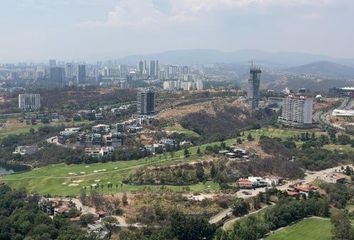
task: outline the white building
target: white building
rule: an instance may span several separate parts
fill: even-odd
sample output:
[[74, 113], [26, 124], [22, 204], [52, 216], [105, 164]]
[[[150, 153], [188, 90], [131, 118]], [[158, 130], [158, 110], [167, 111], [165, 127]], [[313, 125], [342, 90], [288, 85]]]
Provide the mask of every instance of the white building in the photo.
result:
[[354, 117], [354, 110], [346, 110], [338, 109], [334, 109], [332, 113], [332, 116], [341, 117]]
[[30, 155], [35, 154], [38, 150], [38, 146], [34, 145], [32, 146], [20, 146], [16, 147], [14, 152], [12, 153], [15, 154], [26, 155]]
[[302, 127], [311, 126], [312, 124], [313, 101], [311, 98], [308, 98], [301, 96], [300, 97], [291, 95], [284, 99], [283, 98], [282, 111], [282, 116], [279, 117], [279, 122], [283, 123], [283, 124], [292, 126], [297, 127]]
[[36, 110], [40, 109], [41, 105], [40, 100], [40, 94], [19, 94], [18, 100], [19, 102], [19, 108], [23, 110]]

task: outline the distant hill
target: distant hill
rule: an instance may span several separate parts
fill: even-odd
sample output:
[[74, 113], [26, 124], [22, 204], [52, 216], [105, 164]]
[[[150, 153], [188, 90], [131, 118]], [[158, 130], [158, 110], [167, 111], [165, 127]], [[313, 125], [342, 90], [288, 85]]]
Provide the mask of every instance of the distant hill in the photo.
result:
[[352, 67], [336, 63], [327, 61], [317, 61], [319, 62], [314, 62], [312, 63], [299, 66], [286, 69], [287, 73], [288, 72], [299, 74], [304, 74], [325, 77], [332, 78], [353, 79], [354, 79], [354, 68]]
[[164, 64], [183, 64], [187, 65], [194, 64], [228, 63], [237, 63], [248, 64], [252, 60], [264, 67], [269, 67], [284, 68], [321, 61], [327, 61], [339, 63], [343, 63], [354, 66], [354, 59], [339, 59], [328, 56], [293, 52], [271, 52], [256, 50], [242, 50], [231, 52], [226, 52], [217, 50], [205, 49], [191, 49], [187, 50], [176, 50], [150, 54], [132, 55], [119, 59], [120, 62], [131, 64], [137, 64], [138, 60], [144, 59], [148, 60], [153, 59], [157, 59]]

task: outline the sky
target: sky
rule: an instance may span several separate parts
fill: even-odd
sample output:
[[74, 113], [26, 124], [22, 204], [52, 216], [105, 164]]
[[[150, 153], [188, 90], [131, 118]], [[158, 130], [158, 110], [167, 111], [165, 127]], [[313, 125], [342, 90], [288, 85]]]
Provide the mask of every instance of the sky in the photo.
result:
[[179, 49], [216, 49], [226, 51], [234, 51], [244, 49], [256, 49], [274, 52], [304, 52], [346, 58], [354, 58], [354, 0], [0, 0], [0, 61], [40, 61], [49, 59], [76, 60], [88, 60], [115, 59], [128, 55], [160, 52]]

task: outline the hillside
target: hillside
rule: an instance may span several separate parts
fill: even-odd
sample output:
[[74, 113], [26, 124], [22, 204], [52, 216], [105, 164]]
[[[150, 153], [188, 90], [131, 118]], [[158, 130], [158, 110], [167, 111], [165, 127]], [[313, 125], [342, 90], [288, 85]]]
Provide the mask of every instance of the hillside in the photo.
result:
[[130, 55], [120, 59], [119, 61], [130, 64], [135, 64], [142, 59], [159, 59], [161, 63], [170, 64], [199, 64], [222, 63], [248, 63], [252, 60], [255, 61], [263, 66], [283, 67], [287, 67], [319, 61], [329, 61], [354, 65], [354, 59], [339, 59], [328, 56], [295, 52], [270, 52], [258, 50], [247, 49], [230, 52], [210, 49], [182, 49], [180, 50], [176, 50], [157, 53], [134, 55]]
[[299, 66], [286, 69], [287, 72], [310, 75], [332, 78], [353, 79], [354, 77], [354, 68], [344, 65], [338, 64], [333, 62], [325, 61], [320, 61], [318, 62], [314, 62], [312, 63]]

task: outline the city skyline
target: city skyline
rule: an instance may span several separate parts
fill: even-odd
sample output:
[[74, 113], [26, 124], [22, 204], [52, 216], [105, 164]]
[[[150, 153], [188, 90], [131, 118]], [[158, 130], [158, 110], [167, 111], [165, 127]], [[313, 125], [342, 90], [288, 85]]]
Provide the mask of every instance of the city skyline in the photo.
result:
[[47, 59], [86, 60], [114, 59], [137, 53], [146, 54], [178, 49], [216, 49], [228, 52], [243, 49], [257, 49], [270, 51], [303, 52], [346, 58], [354, 57], [354, 51], [350, 47], [354, 32], [349, 30], [344, 22], [351, 22], [353, 18], [351, 13], [354, 8], [354, 3], [349, 0], [314, 0], [310, 1], [298, 0], [209, 0], [205, 1], [197, 0], [120, 0], [85, 1], [79, 0], [66, 1], [22, 0], [17, 1], [3, 0], [1, 5], [6, 11], [0, 17], [0, 26], [4, 32], [0, 45], [6, 47], [0, 49], [0, 62], [27, 61], [43, 61]]

